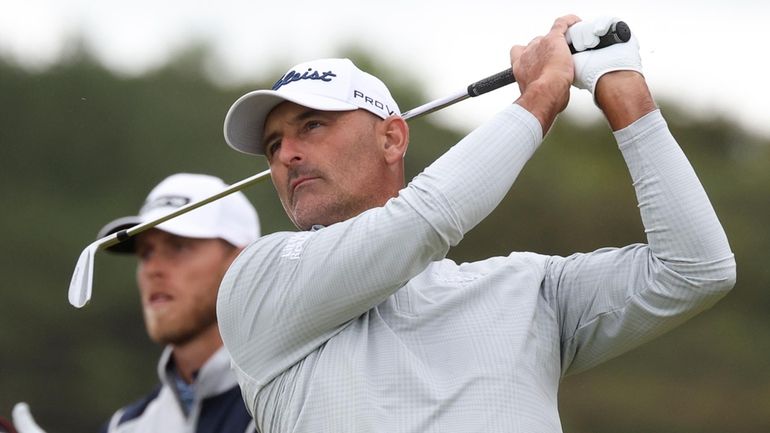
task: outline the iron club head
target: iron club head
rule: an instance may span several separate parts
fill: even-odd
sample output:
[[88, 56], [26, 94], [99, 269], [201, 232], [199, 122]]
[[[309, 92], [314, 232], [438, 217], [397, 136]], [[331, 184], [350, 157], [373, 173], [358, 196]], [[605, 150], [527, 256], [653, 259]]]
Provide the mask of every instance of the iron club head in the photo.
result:
[[107, 236], [93, 242], [84, 249], [80, 255], [76, 264], [70, 284], [68, 293], [68, 297], [70, 304], [77, 308], [83, 307], [90, 299], [92, 294], [93, 274], [94, 261], [96, 252], [100, 249], [109, 247], [118, 243], [117, 232]]
[[81, 308], [90, 300], [92, 292], [93, 272], [93, 266], [95, 255], [101, 240], [97, 240], [84, 249], [80, 255], [76, 264], [69, 287], [68, 296], [70, 304], [77, 308]]

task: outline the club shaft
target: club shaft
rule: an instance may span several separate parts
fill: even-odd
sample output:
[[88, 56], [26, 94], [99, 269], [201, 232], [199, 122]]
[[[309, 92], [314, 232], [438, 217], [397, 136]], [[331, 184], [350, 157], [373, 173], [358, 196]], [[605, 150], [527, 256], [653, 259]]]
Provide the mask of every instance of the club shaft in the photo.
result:
[[126, 235], [130, 237], [169, 220], [198, 208], [211, 202], [218, 200], [231, 194], [240, 191], [245, 188], [268, 177], [270, 170], [268, 169], [237, 182], [217, 193], [208, 197], [181, 207], [176, 210], [158, 218], [155, 220], [143, 223], [126, 230]]
[[437, 111], [461, 101], [470, 97], [466, 92], [458, 92], [458, 93], [447, 97], [432, 101], [407, 111], [401, 114], [401, 117], [407, 120], [420, 117]]
[[516, 81], [511, 68], [505, 70], [468, 85], [466, 89], [449, 96], [436, 100], [427, 103], [405, 112], [401, 116], [406, 120], [412, 119], [426, 115], [442, 109], [471, 97], [476, 97], [500, 88]]
[[244, 179], [231, 185], [219, 192], [208, 197], [181, 207], [169, 213], [150, 221], [145, 222], [103, 238], [104, 242], [100, 243], [99, 248], [103, 249], [107, 248], [154, 227], [167, 221], [194, 210], [207, 204], [225, 197], [231, 194], [241, 190], [268, 177], [270, 173], [268, 169]]

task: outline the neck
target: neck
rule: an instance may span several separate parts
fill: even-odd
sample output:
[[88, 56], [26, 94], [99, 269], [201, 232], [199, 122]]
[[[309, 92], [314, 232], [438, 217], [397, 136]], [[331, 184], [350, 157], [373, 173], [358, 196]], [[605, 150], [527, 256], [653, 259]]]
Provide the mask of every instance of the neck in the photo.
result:
[[176, 368], [181, 377], [188, 383], [192, 382], [194, 377], [194, 373], [201, 369], [208, 360], [223, 344], [217, 327], [213, 326], [194, 339], [179, 345], [172, 345], [172, 354]]

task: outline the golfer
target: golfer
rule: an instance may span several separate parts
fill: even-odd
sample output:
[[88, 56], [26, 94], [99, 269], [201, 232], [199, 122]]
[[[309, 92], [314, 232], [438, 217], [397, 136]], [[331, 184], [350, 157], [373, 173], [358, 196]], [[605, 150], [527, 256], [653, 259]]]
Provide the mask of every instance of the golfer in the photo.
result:
[[[246, 248], [229, 269], [219, 291], [217, 311], [224, 343], [230, 352], [246, 405], [261, 432], [561, 432], [557, 395], [561, 377], [588, 369], [670, 330], [713, 304], [730, 290], [735, 280], [735, 262], [724, 232], [699, 181], [656, 106], [642, 74], [637, 40], [570, 56], [566, 37], [579, 49], [594, 46], [613, 21], [580, 22], [574, 15], [558, 18], [548, 33], [510, 51], [510, 60], [521, 92], [520, 97], [445, 153], [405, 187], [403, 162], [409, 139], [408, 128], [384, 83], [343, 59], [324, 59], [296, 65], [270, 89], [247, 93], [232, 105], [225, 121], [225, 139], [234, 149], [267, 157], [274, 185], [288, 216], [301, 231], [268, 234]], [[590, 91], [609, 123], [631, 176], [648, 242], [561, 257], [522, 252], [459, 265], [444, 256], [502, 200], [568, 100], [571, 84]]]

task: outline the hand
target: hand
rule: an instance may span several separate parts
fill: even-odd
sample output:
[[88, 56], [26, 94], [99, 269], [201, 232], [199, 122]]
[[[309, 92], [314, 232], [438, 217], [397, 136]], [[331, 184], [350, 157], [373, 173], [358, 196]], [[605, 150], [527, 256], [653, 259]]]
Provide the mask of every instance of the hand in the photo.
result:
[[612, 25], [620, 20], [609, 17], [602, 17], [591, 21], [581, 21], [571, 26], [566, 35], [567, 40], [572, 43], [575, 49], [579, 52], [573, 56], [575, 72], [573, 85], [581, 89], [586, 89], [596, 98], [595, 89], [600, 78], [607, 72], [629, 70], [642, 74], [642, 68], [638, 41], [632, 32], [631, 38], [628, 42], [615, 44], [598, 50], [583, 51], [596, 46], [599, 42], [599, 37], [607, 33]]
[[18, 433], [15, 428], [13, 424], [5, 418], [4, 417], [0, 417], [0, 433]]
[[15, 405], [12, 412], [13, 423], [18, 433], [46, 433], [35, 421], [32, 416], [28, 403], [20, 402]]
[[556, 19], [549, 33], [544, 36], [535, 38], [526, 46], [515, 46], [511, 48], [510, 55], [512, 68], [521, 92], [521, 97], [515, 102], [531, 112], [540, 121], [544, 134], [548, 131], [555, 118], [566, 106], [569, 100], [569, 89], [574, 77], [574, 66], [565, 37], [568, 28], [580, 20], [573, 14]]

